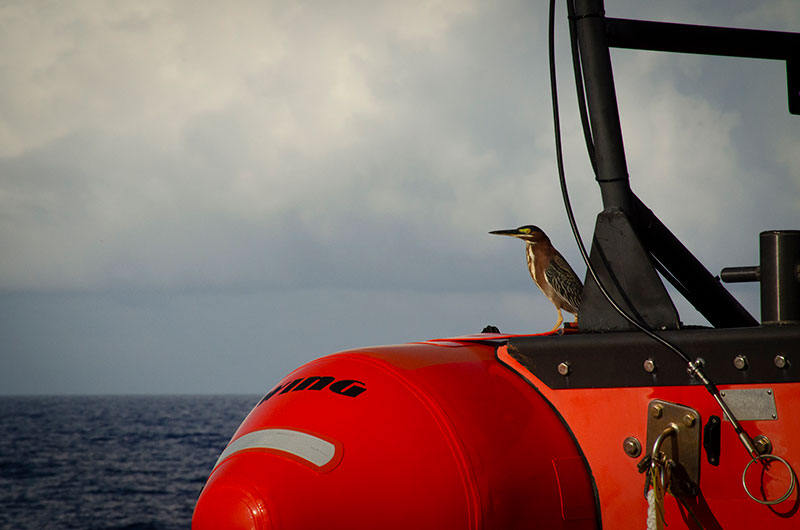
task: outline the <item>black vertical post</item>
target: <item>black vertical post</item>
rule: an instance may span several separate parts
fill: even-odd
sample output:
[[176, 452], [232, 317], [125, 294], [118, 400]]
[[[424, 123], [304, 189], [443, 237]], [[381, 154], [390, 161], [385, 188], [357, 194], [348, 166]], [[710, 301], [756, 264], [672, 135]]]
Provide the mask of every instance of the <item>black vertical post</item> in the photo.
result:
[[[666, 49], [684, 45], [682, 38], [687, 31], [695, 37], [691, 45], [715, 43], [705, 32], [728, 39], [715, 51], [727, 51], [727, 46], [743, 38], [742, 34], [731, 30], [669, 25], [605, 18], [603, 0], [567, 0], [574, 8], [571, 13], [577, 33], [580, 57], [596, 161], [597, 179], [602, 195], [604, 210], [598, 217], [590, 259], [604, 286], [616, 285], [620, 288], [614, 297], [618, 303], [625, 302], [630, 312], [635, 313], [652, 328], [668, 329], [680, 326], [677, 313], [653, 265], [660, 265], [664, 274], [715, 327], [734, 327], [755, 326], [759, 324], [636, 197], [630, 187], [609, 49], [609, 39], [636, 49], [640, 43]], [[580, 319], [582, 330], [595, 331], [630, 329], [626, 321], [614, 315], [592, 278], [586, 276]], [[744, 36], [759, 41], [769, 38], [783, 42], [795, 42], [784, 35], [776, 36], [749, 32]], [[624, 250], [624, 259], [609, 259]], [[635, 241], [624, 241], [621, 234], [631, 232], [626, 237]], [[796, 84], [790, 77], [790, 88]]]
[[800, 231], [794, 230], [780, 230], [761, 232], [760, 237], [760, 270], [761, 292], [761, 317], [763, 325], [800, 324]]
[[786, 60], [787, 74], [788, 99], [789, 105], [789, 113], [796, 115], [800, 115], [800, 53], [795, 52], [798, 54]]
[[630, 217], [632, 213], [632, 200], [619, 116], [609, 49], [605, 29], [603, 0], [568, 0], [574, 2], [577, 31], [592, 132], [597, 162], [597, 179], [600, 185], [604, 208], [619, 208]]
[[[630, 188], [609, 49], [606, 34], [603, 0], [566, 0], [572, 3], [593, 143], [596, 161], [597, 180], [601, 190], [604, 209], [598, 216], [590, 256], [590, 260], [600, 280], [617, 303], [629, 314], [651, 329], [674, 329], [680, 326], [678, 315], [637, 234], [635, 219], [637, 208]], [[583, 291], [579, 321], [581, 331], [622, 331], [635, 328], [612, 308], [591, 275], [587, 274]]]

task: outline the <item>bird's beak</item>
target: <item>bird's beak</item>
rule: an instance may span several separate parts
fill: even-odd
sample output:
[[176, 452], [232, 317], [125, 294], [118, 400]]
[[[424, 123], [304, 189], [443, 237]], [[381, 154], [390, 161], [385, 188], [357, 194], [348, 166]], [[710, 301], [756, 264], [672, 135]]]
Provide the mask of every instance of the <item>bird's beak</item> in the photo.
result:
[[517, 229], [509, 229], [505, 230], [497, 230], [489, 232], [489, 234], [498, 235], [503, 235], [510, 236], [514, 237], [520, 235]]

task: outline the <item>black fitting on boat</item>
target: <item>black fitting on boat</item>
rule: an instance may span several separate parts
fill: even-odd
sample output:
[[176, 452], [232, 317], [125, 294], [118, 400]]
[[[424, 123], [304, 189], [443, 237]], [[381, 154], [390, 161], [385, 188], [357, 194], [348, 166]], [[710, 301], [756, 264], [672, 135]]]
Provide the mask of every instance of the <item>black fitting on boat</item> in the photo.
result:
[[739, 283], [760, 281], [760, 267], [756, 266], [751, 266], [747, 267], [731, 267], [723, 268], [720, 274], [721, 281], [728, 283]]
[[775, 230], [762, 232], [760, 236], [760, 266], [742, 267], [728, 267], [721, 271], [720, 278], [727, 283], [760, 281], [761, 287], [761, 317], [762, 325], [800, 325], [800, 230]]
[[761, 315], [762, 325], [800, 325], [800, 230], [777, 230], [761, 232], [760, 237], [760, 251]]

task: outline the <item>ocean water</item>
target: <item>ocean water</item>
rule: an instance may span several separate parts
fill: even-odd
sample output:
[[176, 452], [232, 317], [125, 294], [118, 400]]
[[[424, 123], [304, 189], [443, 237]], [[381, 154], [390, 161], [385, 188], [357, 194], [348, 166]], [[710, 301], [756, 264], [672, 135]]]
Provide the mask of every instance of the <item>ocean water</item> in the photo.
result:
[[0, 397], [0, 529], [135, 529], [164, 530], [189, 528], [194, 505], [211, 468], [238, 426], [261, 396], [137, 396], [71, 397]]

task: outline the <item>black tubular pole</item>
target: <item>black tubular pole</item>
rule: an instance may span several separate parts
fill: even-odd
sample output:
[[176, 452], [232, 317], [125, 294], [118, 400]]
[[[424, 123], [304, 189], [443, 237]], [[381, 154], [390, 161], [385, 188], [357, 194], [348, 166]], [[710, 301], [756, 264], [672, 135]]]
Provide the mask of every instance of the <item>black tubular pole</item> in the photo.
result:
[[760, 281], [760, 268], [757, 266], [747, 266], [745, 267], [726, 267], [721, 270], [720, 275], [721, 280], [726, 283], [734, 283], [755, 282]]
[[604, 208], [617, 207], [630, 216], [632, 205], [632, 196], [630, 188], [610, 57], [606, 35], [603, 4], [602, 0], [567, 0], [574, 1], [575, 24], [577, 31], [592, 132], [595, 147], [597, 170], [597, 180], [600, 186]]
[[704, 26], [610, 18], [605, 18], [605, 24], [608, 43], [610, 47], [644, 50], [776, 60], [785, 61], [787, 74], [788, 106], [790, 114], [800, 115], [800, 34], [785, 32]]
[[787, 60], [797, 56], [800, 49], [800, 34], [784, 32], [681, 24], [610, 18], [605, 18], [608, 42], [611, 47], [632, 49], [764, 59]]
[[576, 30], [592, 137], [587, 136], [587, 144], [594, 143], [596, 178], [600, 187], [605, 212], [618, 208], [627, 218], [649, 256], [650, 264], [621, 263], [622, 273], [634, 278], [646, 273], [641, 267], [658, 269], [715, 328], [726, 328], [758, 326], [758, 322], [640, 200], [631, 191], [624, 149], [609, 47], [777, 59], [787, 61], [790, 111], [795, 113], [800, 105], [800, 87], [794, 95], [792, 87], [799, 85], [797, 61], [800, 45], [798, 34], [752, 30], [743, 30], [605, 18], [603, 0], [567, 0], [570, 7], [570, 20]]
[[760, 250], [761, 312], [762, 320], [765, 325], [775, 325], [800, 324], [800, 231], [796, 230], [764, 231], [760, 235]]

